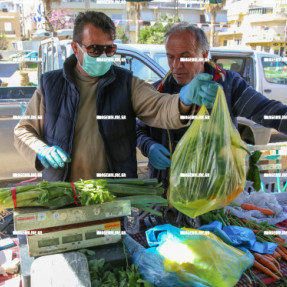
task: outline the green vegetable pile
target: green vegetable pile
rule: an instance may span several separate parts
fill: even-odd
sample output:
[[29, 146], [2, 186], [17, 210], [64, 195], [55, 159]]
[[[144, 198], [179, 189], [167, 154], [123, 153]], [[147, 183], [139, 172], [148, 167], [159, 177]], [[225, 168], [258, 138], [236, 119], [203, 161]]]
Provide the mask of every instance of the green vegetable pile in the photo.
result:
[[152, 287], [153, 285], [146, 281], [140, 278], [140, 274], [138, 271], [138, 267], [134, 264], [126, 268], [122, 267], [118, 267], [114, 268], [109, 263], [105, 263], [104, 259], [100, 259], [98, 260], [94, 259], [89, 261], [89, 266], [91, 281], [93, 287]]
[[[98, 204], [115, 200], [130, 200], [132, 206], [140, 209], [146, 211], [161, 215], [160, 213], [149, 208], [155, 204], [167, 206], [168, 201], [160, 196], [165, 191], [160, 186], [156, 179], [149, 179], [145, 180], [141, 179], [110, 179], [106, 180], [102, 179], [97, 180], [81, 180], [74, 183], [75, 190], [73, 190], [72, 184], [67, 182], [52, 182], [44, 181], [40, 183], [16, 187], [16, 201], [17, 207], [33, 207], [37, 206], [55, 209], [74, 204], [76, 204], [75, 201], [83, 206]], [[14, 208], [14, 203], [11, 188], [0, 188], [0, 208]]]
[[105, 263], [105, 259], [90, 259], [90, 257], [96, 253], [92, 250], [84, 249], [85, 250], [78, 250], [83, 253], [87, 256], [92, 287], [155, 287], [145, 280], [141, 279], [138, 269], [137, 265], [132, 264], [130, 267], [127, 263], [126, 268], [122, 267], [114, 267], [109, 263]]

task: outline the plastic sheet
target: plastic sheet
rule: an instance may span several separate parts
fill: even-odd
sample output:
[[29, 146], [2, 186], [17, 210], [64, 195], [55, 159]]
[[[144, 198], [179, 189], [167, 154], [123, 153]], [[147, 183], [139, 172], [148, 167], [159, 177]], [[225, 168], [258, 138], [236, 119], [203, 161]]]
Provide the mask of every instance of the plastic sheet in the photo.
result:
[[240, 205], [244, 203], [256, 205], [256, 206], [273, 210], [275, 214], [271, 216], [267, 216], [257, 210], [251, 210], [247, 211], [242, 209], [241, 207], [235, 206], [226, 206], [225, 208], [233, 215], [239, 218], [244, 218], [248, 220], [252, 220], [260, 223], [263, 222], [267, 222], [270, 224], [276, 224], [283, 221], [287, 219], [287, 213], [283, 211], [282, 207], [278, 201], [277, 197], [282, 199], [287, 198], [287, 192], [286, 196], [279, 194], [270, 193], [266, 193], [262, 191], [257, 192], [253, 192], [252, 191], [250, 195], [247, 191], [243, 191], [233, 203]]
[[256, 237], [254, 233], [251, 229], [243, 227], [237, 226], [227, 226], [223, 227], [221, 222], [215, 221], [207, 225], [202, 226], [198, 229], [206, 231], [210, 231], [216, 235], [220, 238], [226, 243], [240, 249], [245, 251], [247, 249], [259, 253], [264, 253], [273, 254], [277, 246], [277, 244], [269, 242], [261, 243], [262, 242], [257, 242]]
[[243, 191], [245, 182], [245, 161], [246, 151], [244, 150], [245, 146], [241, 139], [239, 134], [231, 120], [224, 93], [222, 89], [218, 89], [218, 92], [210, 118], [205, 119], [210, 115], [204, 105], [202, 106], [195, 120], [177, 145], [177, 146], [172, 158], [170, 184], [170, 200], [172, 205], [181, 212], [193, 218], [209, 211], [225, 206], [232, 201]]

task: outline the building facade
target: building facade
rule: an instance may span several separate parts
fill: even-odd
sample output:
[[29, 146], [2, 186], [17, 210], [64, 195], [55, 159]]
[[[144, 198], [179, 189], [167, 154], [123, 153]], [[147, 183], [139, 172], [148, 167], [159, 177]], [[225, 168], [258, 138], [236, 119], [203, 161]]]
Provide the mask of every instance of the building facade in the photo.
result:
[[227, 11], [228, 27], [227, 31], [219, 33], [218, 37], [221, 46], [250, 46], [252, 49], [269, 52], [283, 56], [286, 55], [286, 38], [287, 16], [287, 0], [267, 0], [269, 1], [261, 0], [239, 0], [235, 1], [233, 0], [228, 2], [226, 7]]
[[34, 11], [36, 8], [37, 3], [41, 0], [31, 0], [27, 1], [21, 0], [0, 0], [0, 34], [5, 34], [6, 37], [9, 43], [8, 49], [17, 48], [15, 43], [21, 40], [25, 40], [30, 39], [30, 35], [36, 28], [36, 24], [33, 20]]
[[[89, 9], [103, 12], [113, 19], [118, 29], [120, 28], [125, 31], [130, 43], [136, 43], [136, 28], [138, 24], [141, 28], [153, 25], [160, 20], [162, 16], [167, 16], [172, 17], [176, 15], [180, 18], [181, 21], [186, 21], [200, 26], [209, 34], [210, 29], [208, 25], [209, 19], [204, 9], [204, 5], [202, 0], [155, 0], [140, 4], [140, 15], [137, 15], [134, 3], [127, 2], [124, 0], [62, 0], [60, 4], [53, 3], [52, 8], [59, 11], [67, 9], [71, 12], [71, 17], [74, 19], [80, 11], [84, 11]], [[226, 11], [223, 11], [218, 14], [217, 20], [218, 24], [216, 31], [222, 30], [222, 23], [226, 23]]]

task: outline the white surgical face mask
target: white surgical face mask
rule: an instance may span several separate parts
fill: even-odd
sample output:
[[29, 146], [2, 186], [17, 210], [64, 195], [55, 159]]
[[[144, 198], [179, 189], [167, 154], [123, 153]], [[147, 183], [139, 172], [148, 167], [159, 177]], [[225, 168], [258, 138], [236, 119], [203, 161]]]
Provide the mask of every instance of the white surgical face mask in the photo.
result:
[[89, 56], [86, 52], [85, 53], [78, 43], [78, 46], [83, 53], [84, 57], [83, 58], [83, 64], [81, 65], [79, 61], [79, 63], [83, 70], [88, 74], [93, 77], [98, 77], [103, 75], [107, 73], [112, 65], [113, 63], [113, 57], [108, 57], [103, 53], [101, 56], [97, 57], [93, 57]]

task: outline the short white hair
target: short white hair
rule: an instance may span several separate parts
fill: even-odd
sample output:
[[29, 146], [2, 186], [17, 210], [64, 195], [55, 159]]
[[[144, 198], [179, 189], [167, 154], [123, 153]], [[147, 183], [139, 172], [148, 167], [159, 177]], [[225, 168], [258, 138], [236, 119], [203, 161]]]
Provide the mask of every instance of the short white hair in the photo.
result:
[[200, 28], [187, 22], [182, 22], [180, 23], [175, 25], [170, 28], [165, 34], [165, 43], [167, 43], [169, 36], [176, 33], [185, 32], [189, 32], [195, 35], [196, 37], [197, 42], [198, 52], [204, 52], [209, 51], [209, 45], [208, 40], [204, 31]]

